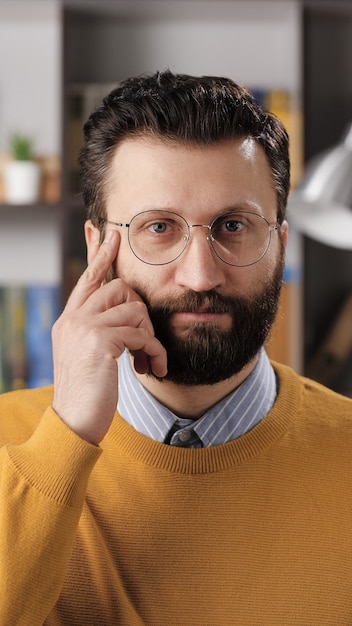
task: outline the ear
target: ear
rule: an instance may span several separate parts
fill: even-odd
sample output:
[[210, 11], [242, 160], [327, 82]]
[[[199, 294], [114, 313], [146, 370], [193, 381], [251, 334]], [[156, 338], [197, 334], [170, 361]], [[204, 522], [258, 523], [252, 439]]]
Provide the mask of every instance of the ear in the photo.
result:
[[92, 224], [91, 220], [87, 220], [84, 225], [85, 238], [87, 249], [87, 258], [88, 264], [91, 262], [97, 253], [100, 247], [100, 233], [99, 229]]
[[285, 220], [281, 223], [280, 229], [282, 240], [285, 249], [287, 247], [289, 232], [289, 226], [287, 221]]

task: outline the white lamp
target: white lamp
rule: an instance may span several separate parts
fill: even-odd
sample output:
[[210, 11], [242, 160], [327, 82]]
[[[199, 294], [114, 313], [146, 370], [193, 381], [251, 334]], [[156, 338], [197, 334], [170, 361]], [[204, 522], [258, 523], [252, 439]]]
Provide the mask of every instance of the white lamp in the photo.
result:
[[352, 250], [352, 123], [339, 144], [317, 156], [309, 163], [304, 176], [298, 188], [290, 197], [288, 203], [288, 220], [296, 230], [322, 243], [341, 249]]

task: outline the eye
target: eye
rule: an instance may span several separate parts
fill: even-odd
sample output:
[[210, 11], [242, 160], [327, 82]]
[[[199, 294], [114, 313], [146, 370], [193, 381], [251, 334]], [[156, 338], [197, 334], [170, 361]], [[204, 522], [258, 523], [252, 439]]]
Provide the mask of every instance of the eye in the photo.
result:
[[221, 226], [222, 229], [228, 232], [239, 232], [244, 229], [244, 224], [241, 222], [237, 220], [232, 219], [230, 220], [225, 220]]
[[144, 225], [144, 229], [148, 232], [152, 234], [160, 235], [164, 235], [170, 237], [181, 236], [184, 229], [184, 224], [168, 217], [160, 220], [153, 221], [149, 221]]
[[165, 233], [167, 230], [167, 224], [164, 222], [157, 222], [150, 224], [148, 228], [153, 232], [158, 234], [161, 233]]
[[240, 233], [246, 228], [246, 224], [244, 223], [244, 219], [239, 215], [226, 215], [218, 219], [214, 224], [213, 230], [219, 234], [225, 235], [228, 234]]
[[148, 238], [154, 242], [159, 240], [165, 245], [177, 239], [181, 239], [185, 230], [187, 230], [187, 223], [180, 217], [170, 212], [146, 211], [135, 216], [131, 222], [130, 236], [134, 238], [137, 237], [142, 238]]

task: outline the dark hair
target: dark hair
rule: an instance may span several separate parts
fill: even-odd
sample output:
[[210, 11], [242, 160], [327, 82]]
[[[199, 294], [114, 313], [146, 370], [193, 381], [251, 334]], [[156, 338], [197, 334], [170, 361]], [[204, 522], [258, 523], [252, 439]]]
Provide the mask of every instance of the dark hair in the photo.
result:
[[131, 78], [122, 82], [104, 98], [102, 106], [92, 113], [84, 127], [84, 144], [80, 152], [79, 161], [83, 186], [82, 190], [88, 217], [97, 225], [99, 218], [106, 218], [105, 197], [110, 164], [117, 144], [125, 137], [151, 135], [167, 140], [206, 145], [240, 137], [252, 137], [262, 146], [269, 161], [278, 200], [277, 212], [279, 223], [284, 220], [290, 181], [290, 168], [288, 150], [288, 135], [281, 122], [273, 115], [264, 111], [246, 89], [227, 78], [206, 76], [196, 77], [164, 71], [153, 75]]

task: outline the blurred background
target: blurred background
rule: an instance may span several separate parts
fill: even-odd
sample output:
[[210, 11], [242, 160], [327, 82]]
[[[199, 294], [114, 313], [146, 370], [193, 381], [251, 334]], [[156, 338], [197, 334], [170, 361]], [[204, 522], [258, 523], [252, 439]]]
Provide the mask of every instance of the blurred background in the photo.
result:
[[[292, 168], [292, 195], [289, 210], [291, 233], [279, 314], [268, 348], [270, 356], [346, 395], [352, 396], [352, 137], [348, 130], [352, 120], [352, 1], [346, 0], [0, 0], [0, 392], [14, 388], [47, 384], [52, 380], [50, 329], [85, 264], [85, 247], [83, 235], [84, 211], [80, 195], [77, 155], [82, 139], [82, 126], [89, 113], [118, 81], [130, 76], [170, 68], [173, 72], [225, 75], [247, 86], [264, 107], [281, 117], [290, 135]], [[10, 190], [15, 172], [23, 178]]]

